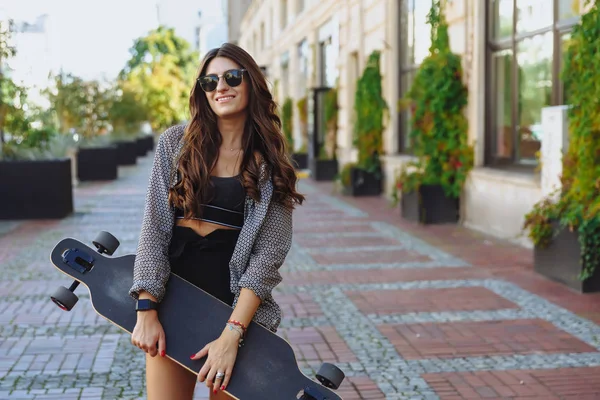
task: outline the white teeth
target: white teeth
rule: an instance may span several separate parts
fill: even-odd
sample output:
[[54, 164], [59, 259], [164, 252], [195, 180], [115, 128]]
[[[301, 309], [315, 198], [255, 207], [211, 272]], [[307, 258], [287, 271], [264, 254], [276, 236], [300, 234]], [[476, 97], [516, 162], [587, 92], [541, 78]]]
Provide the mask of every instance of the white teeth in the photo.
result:
[[229, 96], [227, 97], [223, 97], [218, 99], [217, 101], [221, 102], [222, 101], [233, 99], [233, 96]]

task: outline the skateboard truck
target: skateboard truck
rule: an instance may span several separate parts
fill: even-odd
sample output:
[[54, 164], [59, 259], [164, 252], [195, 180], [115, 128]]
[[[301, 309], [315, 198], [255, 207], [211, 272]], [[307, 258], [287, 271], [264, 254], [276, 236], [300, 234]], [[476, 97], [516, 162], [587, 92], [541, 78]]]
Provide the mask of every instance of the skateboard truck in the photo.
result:
[[[317, 372], [316, 377], [323, 386], [333, 389], [338, 389], [345, 377], [343, 371], [333, 364], [329, 363], [323, 363]], [[322, 394], [318, 389], [308, 386], [304, 390], [300, 400], [328, 400], [328, 397]]]
[[324, 395], [317, 390], [319, 389], [316, 389], [312, 388], [308, 386], [304, 388], [303, 395], [302, 395], [299, 400], [328, 400], [328, 398]]
[[[63, 252], [62, 258], [63, 262], [75, 270], [82, 274], [90, 271], [94, 265], [94, 258], [90, 255], [79, 249], [68, 249]], [[79, 281], [74, 280], [68, 289], [61, 286], [50, 296], [52, 301], [60, 308], [66, 311], [70, 311], [77, 302], [79, 298], [74, 294], [74, 290], [79, 286]], [[101, 231], [92, 242], [96, 247], [99, 254], [104, 254], [112, 255], [116, 250], [120, 243], [114, 236], [107, 232]]]

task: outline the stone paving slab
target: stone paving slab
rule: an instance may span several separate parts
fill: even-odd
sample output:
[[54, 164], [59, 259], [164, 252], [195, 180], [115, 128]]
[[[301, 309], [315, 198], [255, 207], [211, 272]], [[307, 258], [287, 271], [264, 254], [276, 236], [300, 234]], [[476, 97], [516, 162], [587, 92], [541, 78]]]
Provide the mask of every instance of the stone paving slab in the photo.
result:
[[[283, 282], [273, 293], [284, 314], [278, 334], [291, 342], [301, 370], [312, 377], [323, 361], [336, 362], [348, 375], [339, 392], [344, 399], [479, 399], [487, 398], [534, 399], [600, 399], [600, 295], [579, 295], [537, 276], [531, 269], [531, 251], [489, 238], [457, 226], [425, 227], [405, 222], [382, 199], [342, 197], [332, 191], [332, 185], [302, 180], [298, 188], [307, 195], [307, 203], [295, 211], [294, 242], [282, 270]], [[135, 253], [148, 176], [152, 155], [139, 159], [136, 166], [120, 168], [118, 181], [80, 184], [75, 190], [76, 213], [60, 221], [0, 221], [0, 399], [145, 399], [144, 355], [130, 344], [130, 336], [94, 313], [86, 288], [78, 288], [79, 304], [69, 313], [62, 312], [47, 299], [57, 285], [68, 286], [70, 282], [48, 263], [49, 252], [55, 243], [67, 235], [90, 243], [100, 229], [110, 231], [122, 242], [117, 254]], [[207, 389], [199, 383], [194, 399], [207, 399]]]

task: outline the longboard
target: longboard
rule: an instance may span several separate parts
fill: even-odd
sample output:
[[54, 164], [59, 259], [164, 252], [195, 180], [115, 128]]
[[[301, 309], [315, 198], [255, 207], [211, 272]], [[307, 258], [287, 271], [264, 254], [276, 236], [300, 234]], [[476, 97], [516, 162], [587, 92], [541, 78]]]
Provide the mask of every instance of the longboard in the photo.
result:
[[[286, 340], [254, 321], [248, 327], [244, 344], [239, 350], [229, 384], [224, 392], [234, 399], [251, 400], [262, 400], [272, 398], [284, 400], [300, 399], [309, 400], [342, 400], [332, 389], [337, 389], [344, 378], [344, 373], [333, 364], [324, 363], [316, 375], [318, 382], [311, 379], [301, 372], [292, 348]], [[64, 310], [69, 311], [77, 301], [77, 297], [73, 292], [82, 282], [89, 290], [92, 306], [96, 313], [125, 331], [131, 334], [136, 324], [135, 300], [127, 293], [132, 285], [135, 255], [131, 254], [117, 257], [111, 257], [120, 242], [107, 232], [100, 232], [94, 241], [96, 250], [75, 239], [66, 238], [58, 242], [51, 252], [50, 258], [53, 265], [60, 271], [75, 280], [69, 288], [61, 286], [51, 296], [52, 301]], [[207, 343], [219, 337], [232, 311], [230, 306], [176, 275], [172, 273], [166, 285], [166, 295], [159, 305], [158, 316], [166, 335], [166, 356], [197, 375], [207, 358], [192, 361], [188, 356], [198, 351]]]

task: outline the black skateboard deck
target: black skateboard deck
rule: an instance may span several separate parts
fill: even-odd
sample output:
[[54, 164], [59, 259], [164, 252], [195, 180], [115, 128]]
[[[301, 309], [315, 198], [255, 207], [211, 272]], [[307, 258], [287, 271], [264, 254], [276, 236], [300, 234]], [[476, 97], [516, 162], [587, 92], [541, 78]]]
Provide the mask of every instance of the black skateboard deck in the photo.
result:
[[[317, 374], [318, 382], [309, 378], [300, 371], [293, 349], [286, 340], [253, 321], [248, 328], [245, 343], [239, 350], [229, 384], [224, 392], [235, 399], [250, 400], [279, 399], [341, 400], [340, 396], [329, 388], [337, 389], [344, 377], [343, 373], [332, 364], [324, 364]], [[89, 290], [92, 306], [98, 314], [130, 334], [136, 323], [135, 301], [128, 293], [133, 281], [134, 254], [111, 258], [119, 243], [112, 235], [102, 231], [93, 242], [97, 250], [71, 238], [62, 239], [51, 252], [51, 262], [59, 270], [75, 280], [70, 288], [61, 287], [50, 297], [58, 306], [68, 311], [75, 305], [77, 298], [72, 292], [82, 282]], [[232, 311], [231, 307], [176, 275], [171, 274], [167, 284], [165, 297], [159, 305], [158, 315], [166, 336], [166, 356], [197, 375], [206, 359], [190, 360], [190, 355], [199, 351], [203, 346], [219, 337]]]

